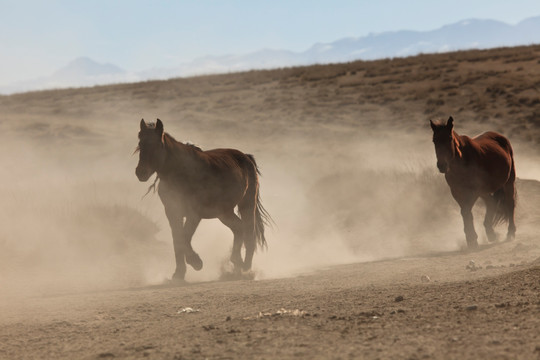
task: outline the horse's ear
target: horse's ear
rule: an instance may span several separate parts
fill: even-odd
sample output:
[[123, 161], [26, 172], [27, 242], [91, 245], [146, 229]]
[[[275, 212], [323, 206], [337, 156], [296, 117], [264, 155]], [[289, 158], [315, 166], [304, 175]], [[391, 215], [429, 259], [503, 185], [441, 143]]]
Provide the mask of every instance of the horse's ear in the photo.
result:
[[156, 131], [160, 134], [162, 134], [164, 129], [162, 121], [159, 119], [157, 119], [156, 126]]
[[430, 118], [430, 125], [433, 131], [435, 131], [436, 127], [436, 126], [432, 120]]
[[140, 129], [143, 130], [145, 130], [147, 127], [145, 122], [144, 119], [141, 119], [140, 125]]
[[446, 127], [450, 129], [453, 129], [453, 118], [454, 117], [450, 116], [447, 122], [447, 123]]

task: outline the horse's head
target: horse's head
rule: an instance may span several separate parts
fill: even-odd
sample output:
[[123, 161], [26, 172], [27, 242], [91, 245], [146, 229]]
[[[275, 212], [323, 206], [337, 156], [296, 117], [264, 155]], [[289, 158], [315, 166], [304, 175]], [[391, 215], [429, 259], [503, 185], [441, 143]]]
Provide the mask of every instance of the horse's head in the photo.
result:
[[449, 171], [451, 161], [456, 157], [457, 150], [453, 129], [453, 118], [450, 116], [446, 124], [442, 123], [435, 123], [430, 120], [430, 124], [433, 131], [433, 143], [434, 143], [437, 160], [437, 167], [441, 173], [445, 173]]
[[139, 152], [139, 161], [135, 173], [139, 180], [143, 182], [148, 180], [153, 173], [159, 170], [165, 161], [166, 153], [163, 138], [163, 123], [158, 118], [155, 124], [150, 123], [146, 124], [143, 118], [140, 123], [139, 142], [137, 149]]

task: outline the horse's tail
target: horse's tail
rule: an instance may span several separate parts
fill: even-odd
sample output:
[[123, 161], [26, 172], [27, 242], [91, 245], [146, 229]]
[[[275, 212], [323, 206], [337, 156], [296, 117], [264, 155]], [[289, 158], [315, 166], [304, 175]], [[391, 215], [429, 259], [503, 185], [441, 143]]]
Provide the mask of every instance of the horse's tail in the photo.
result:
[[256, 188], [255, 221], [255, 237], [258, 244], [260, 248], [267, 248], [267, 244], [264, 231], [265, 231], [265, 226], [270, 226], [273, 222], [272, 218], [267, 211], [263, 206], [260, 197], [258, 175], [262, 175], [256, 163], [254, 156], [248, 153], [247, 155], [253, 164], [256, 171], [254, 175], [254, 179], [253, 183]]
[[494, 193], [493, 197], [496, 203], [496, 210], [494, 218], [494, 224], [497, 224], [509, 221], [513, 215], [517, 196], [516, 194], [515, 185], [516, 173], [512, 147], [508, 142], [508, 147], [507, 151], [509, 152], [511, 159], [511, 168], [509, 177], [505, 185]]

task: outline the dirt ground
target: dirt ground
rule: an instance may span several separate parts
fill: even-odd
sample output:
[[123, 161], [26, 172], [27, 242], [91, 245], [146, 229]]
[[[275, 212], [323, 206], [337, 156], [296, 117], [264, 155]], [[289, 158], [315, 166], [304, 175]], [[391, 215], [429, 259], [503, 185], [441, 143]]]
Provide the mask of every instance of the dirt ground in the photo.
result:
[[[261, 71], [81, 89], [56, 90], [0, 97], [0, 174], [2, 178], [0, 216], [0, 359], [58, 358], [63, 359], [151, 358], [162, 359], [256, 359], [295, 358], [318, 359], [540, 359], [540, 115], [540, 46], [423, 55], [410, 58]], [[218, 281], [227, 270], [232, 234], [217, 220], [202, 222], [192, 242], [205, 264], [199, 273], [188, 267], [186, 286], [172, 286], [167, 280], [175, 269], [170, 232], [159, 200], [153, 192], [143, 197], [150, 183], [139, 183], [134, 175], [138, 125], [143, 116], [148, 122], [160, 117], [167, 131], [179, 140], [193, 142], [205, 149], [230, 146], [254, 154], [262, 170], [261, 197], [277, 225], [267, 230], [269, 248], [254, 255], [255, 280]], [[517, 236], [515, 241], [488, 244], [482, 226], [484, 208], [480, 202], [474, 211], [480, 246], [475, 252], [466, 250], [459, 210], [435, 164], [429, 119], [453, 116], [457, 133], [472, 135], [488, 129], [508, 135], [514, 147], [518, 177]], [[495, 229], [503, 239], [504, 224]]]
[[[122, 290], [32, 298], [2, 307], [2, 326], [0, 330], [0, 353], [3, 358], [137, 358], [190, 359], [206, 358], [221, 359], [286, 358], [343, 359], [349, 358], [390, 359], [411, 359], [432, 358], [532, 359], [540, 357], [539, 328], [540, 302], [540, 262], [529, 262], [531, 245], [520, 242], [499, 245], [472, 253], [451, 253], [438, 256], [344, 265], [293, 278], [256, 281], [210, 282], [191, 284], [184, 287], [150, 286]], [[465, 268], [472, 258], [481, 269], [474, 271]]]

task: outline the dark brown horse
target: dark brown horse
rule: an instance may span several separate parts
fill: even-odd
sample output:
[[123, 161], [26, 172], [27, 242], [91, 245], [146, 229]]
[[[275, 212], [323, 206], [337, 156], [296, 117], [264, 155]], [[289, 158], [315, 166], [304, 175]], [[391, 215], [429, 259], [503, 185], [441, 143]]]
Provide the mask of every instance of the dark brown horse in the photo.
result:
[[474, 248], [478, 246], [476, 233], [474, 228], [472, 210], [474, 204], [480, 196], [486, 204], [486, 211], [484, 224], [488, 240], [491, 242], [497, 240], [492, 226], [502, 221], [508, 221], [507, 241], [515, 237], [516, 228], [514, 220], [515, 198], [516, 200], [515, 181], [516, 175], [512, 148], [508, 139], [502, 135], [495, 132], [487, 132], [473, 138], [458, 135], [453, 129], [453, 120], [451, 116], [446, 123], [438, 124], [430, 121], [433, 132], [433, 138], [439, 171], [444, 174], [453, 196], [461, 208], [464, 225], [464, 230], [469, 248]]
[[[158, 119], [156, 123], [147, 124], [141, 119], [138, 149], [140, 153], [139, 162], [136, 169], [136, 175], [140, 181], [147, 181], [155, 171], [160, 181], [158, 191], [171, 227], [176, 261], [176, 270], [172, 279], [183, 281], [186, 270], [186, 262], [199, 271], [203, 265], [201, 258], [193, 249], [191, 243], [192, 237], [201, 219], [217, 218], [233, 231], [234, 237], [231, 259], [236, 272], [251, 270], [253, 256], [257, 243], [261, 248], [266, 246], [264, 227], [271, 219], [261, 204], [259, 193], [258, 169], [253, 156], [233, 149], [218, 149], [203, 151], [198, 147], [176, 141], [172, 136], [164, 132], [163, 123]], [[241, 255], [242, 246], [245, 246], [245, 260]], [[234, 213], [237, 206], [240, 217]]]

